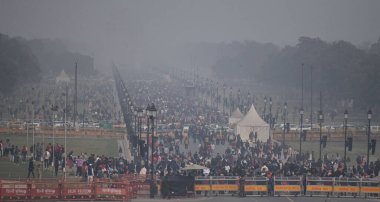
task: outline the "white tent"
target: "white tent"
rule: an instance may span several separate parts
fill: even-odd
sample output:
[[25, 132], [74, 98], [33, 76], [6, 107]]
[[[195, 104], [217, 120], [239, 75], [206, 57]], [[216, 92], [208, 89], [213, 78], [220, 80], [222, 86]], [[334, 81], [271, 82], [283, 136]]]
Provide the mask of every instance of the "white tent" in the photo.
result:
[[240, 121], [244, 116], [240, 110], [239, 109], [238, 107], [236, 110], [232, 112], [231, 116], [229, 118], [229, 124], [230, 126], [234, 125]]
[[69, 77], [65, 72], [63, 69], [60, 74], [56, 77], [56, 83], [58, 83], [63, 82], [68, 83], [70, 82], [70, 78]]
[[260, 117], [255, 109], [256, 108], [252, 105], [250, 109], [246, 115], [237, 123], [236, 132], [236, 134], [240, 134], [240, 136], [243, 141], [248, 140], [249, 140], [249, 136], [250, 132], [257, 133], [257, 140], [264, 141], [266, 141], [269, 137], [269, 124], [268, 124]]

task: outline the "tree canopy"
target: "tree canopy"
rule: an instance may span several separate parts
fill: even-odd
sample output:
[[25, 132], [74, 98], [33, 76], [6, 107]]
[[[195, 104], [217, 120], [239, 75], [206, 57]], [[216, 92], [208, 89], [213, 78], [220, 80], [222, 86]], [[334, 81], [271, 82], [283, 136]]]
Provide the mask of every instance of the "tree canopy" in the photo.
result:
[[0, 79], [0, 93], [4, 93], [6, 94], [11, 92], [14, 86], [25, 83], [38, 81], [40, 78], [40, 72], [41, 72], [37, 58], [33, 54], [29, 47], [16, 38], [11, 38], [6, 35], [0, 33], [0, 72], [1, 70]]
[[[299, 88], [301, 84], [301, 67], [304, 63], [304, 75], [310, 75], [311, 67], [313, 72], [313, 87], [314, 89], [323, 91], [325, 95], [333, 97], [337, 100], [348, 99], [354, 100], [355, 107], [361, 107], [366, 108], [380, 105], [376, 102], [380, 99], [380, 39], [375, 43], [371, 45], [369, 50], [363, 50], [348, 42], [342, 41], [327, 42], [318, 38], [300, 37], [296, 46], [287, 46], [278, 51], [270, 46], [257, 46], [248, 50], [244, 44], [240, 44], [238, 50], [239, 55], [233, 55], [225, 57], [217, 61], [213, 69], [216, 75], [221, 78], [228, 78], [241, 77], [239, 78], [253, 77], [257, 81], [264, 84], [272, 83], [276, 85], [287, 86], [291, 88]], [[305, 81], [310, 80], [310, 76], [305, 76]]]

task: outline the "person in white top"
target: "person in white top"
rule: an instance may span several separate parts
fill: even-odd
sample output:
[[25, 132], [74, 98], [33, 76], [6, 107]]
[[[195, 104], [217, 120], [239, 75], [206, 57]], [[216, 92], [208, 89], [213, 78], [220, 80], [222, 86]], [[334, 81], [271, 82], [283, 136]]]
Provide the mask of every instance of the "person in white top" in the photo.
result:
[[50, 153], [47, 149], [44, 154], [44, 169], [47, 169], [49, 165]]

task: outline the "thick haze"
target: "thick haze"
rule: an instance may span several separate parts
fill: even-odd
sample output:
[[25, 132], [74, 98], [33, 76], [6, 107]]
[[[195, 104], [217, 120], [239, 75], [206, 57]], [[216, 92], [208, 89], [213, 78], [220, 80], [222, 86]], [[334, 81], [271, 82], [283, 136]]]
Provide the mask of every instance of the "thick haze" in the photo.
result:
[[[294, 45], [300, 36], [319, 37], [325, 41], [344, 40], [357, 44], [365, 42], [374, 42], [380, 37], [380, 1], [358, 0], [321, 0], [317, 1], [303, 0], [224, 1], [218, 0], [192, 1], [170, 0], [149, 1], [103, 0], [67, 0], [63, 1], [53, 0], [0, 0], [0, 32], [13, 36], [21, 36], [28, 39], [37, 38], [62, 38], [69, 42], [74, 50], [78, 50], [95, 57], [95, 65], [98, 69], [104, 66], [110, 66], [111, 62], [118, 64], [144, 64], [148, 63], [171, 64], [177, 47], [181, 47], [185, 44], [201, 42], [225, 42], [249, 40], [254, 40], [260, 42], [270, 42], [282, 46], [289, 44]], [[190, 61], [181, 61], [187, 63]]]

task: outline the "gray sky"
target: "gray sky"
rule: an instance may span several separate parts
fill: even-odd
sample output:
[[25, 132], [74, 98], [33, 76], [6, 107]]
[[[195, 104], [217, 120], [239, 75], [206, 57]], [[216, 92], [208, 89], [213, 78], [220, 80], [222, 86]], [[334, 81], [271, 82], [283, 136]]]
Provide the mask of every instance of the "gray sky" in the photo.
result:
[[0, 0], [0, 32], [14, 36], [20, 36], [28, 38], [62, 38], [68, 40], [77, 45], [78, 49], [82, 49], [95, 56], [97, 66], [107, 65], [113, 60], [116, 64], [129, 63], [139, 63], [146, 60], [153, 61], [165, 58], [168, 59], [177, 45], [196, 42], [229, 42], [235, 40], [255, 40], [261, 42], [272, 42], [281, 46], [289, 44], [294, 45], [300, 36], [319, 37], [324, 40], [330, 41], [343, 39], [358, 45], [366, 41], [374, 42], [380, 37], [380, 1], [376, 0], [266, 0], [259, 1], [253, 0], [246, 1], [230, 0], [196, 0], [192, 1], [178, 0], [153, 0], [149, 1], [141, 0], [136, 1], [116, 0]]

